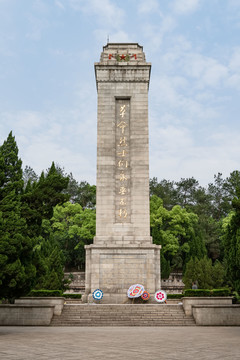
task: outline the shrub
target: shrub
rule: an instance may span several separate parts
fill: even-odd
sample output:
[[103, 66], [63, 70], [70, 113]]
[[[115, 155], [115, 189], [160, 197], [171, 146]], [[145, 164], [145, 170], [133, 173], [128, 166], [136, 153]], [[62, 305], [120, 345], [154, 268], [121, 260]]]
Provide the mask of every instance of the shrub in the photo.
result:
[[226, 288], [222, 288], [224, 289], [213, 289], [212, 291], [213, 295], [211, 296], [230, 296], [231, 292], [230, 289]]
[[211, 296], [211, 290], [203, 289], [188, 289], [184, 291], [184, 296], [191, 297], [207, 297]]
[[233, 301], [232, 299], [233, 304], [240, 304], [240, 294], [239, 296], [238, 292], [235, 291], [232, 293], [233, 297]]
[[185, 295], [182, 294], [167, 294], [167, 299], [180, 299]]
[[63, 292], [60, 290], [48, 290], [43, 289], [39, 290], [31, 290], [31, 292], [27, 295], [30, 297], [61, 297], [63, 296]]
[[65, 298], [67, 298], [70, 299], [68, 298], [73, 299], [81, 299], [82, 295], [80, 294], [71, 294], [67, 293], [69, 294], [63, 294], [64, 299]]
[[210, 290], [206, 289], [188, 289], [184, 291], [184, 296], [187, 297], [211, 297], [230, 296], [230, 290], [227, 288], [223, 289], [214, 289]]

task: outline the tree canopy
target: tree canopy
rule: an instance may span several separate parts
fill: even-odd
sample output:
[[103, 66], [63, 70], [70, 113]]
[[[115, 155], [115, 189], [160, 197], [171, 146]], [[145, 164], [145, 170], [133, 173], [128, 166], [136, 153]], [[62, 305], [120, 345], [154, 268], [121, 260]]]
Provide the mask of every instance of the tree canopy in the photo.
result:
[[52, 219], [51, 217], [50, 225], [53, 236], [59, 243], [65, 257], [65, 267], [69, 269], [74, 268], [83, 269], [85, 265], [85, 251], [84, 246], [93, 242], [93, 238], [95, 234], [96, 218], [95, 210], [85, 208], [84, 210], [80, 204], [73, 204], [68, 202], [61, 205], [63, 206], [57, 205], [54, 209], [54, 213]]
[[237, 188], [236, 193], [236, 197], [232, 200], [233, 210], [223, 222], [223, 233], [222, 237], [224, 252], [224, 262], [226, 269], [227, 278], [231, 286], [239, 292], [240, 292], [240, 188]]
[[9, 136], [0, 148], [0, 297], [13, 298], [24, 294], [29, 291], [34, 281], [36, 271], [32, 259], [32, 252], [34, 244], [33, 239], [28, 236], [26, 220], [21, 216], [21, 195], [23, 191], [22, 166], [22, 162], [18, 157], [18, 148], [11, 131]]
[[[14, 137], [11, 132], [0, 148], [0, 297], [12, 298], [25, 295], [33, 288], [64, 289], [63, 270], [84, 269], [85, 263], [85, 245], [92, 243], [95, 233], [96, 211], [96, 186], [84, 181], [77, 182], [71, 173], [66, 174], [64, 169], [54, 163], [38, 176], [29, 165], [22, 172], [22, 162], [18, 155], [18, 148]], [[162, 246], [161, 255], [161, 264], [162, 278], [167, 278], [172, 270], [183, 272], [186, 287], [190, 287], [193, 281], [197, 281], [199, 287], [206, 288], [219, 287], [225, 284], [240, 292], [240, 172], [235, 170], [225, 180], [220, 172], [214, 176], [214, 181], [204, 188], [193, 177], [174, 181], [163, 179], [158, 182], [157, 178], [150, 179], [150, 223], [153, 242]]]
[[203, 257], [206, 253], [205, 245], [202, 238], [196, 232], [198, 221], [198, 216], [192, 212], [190, 212], [176, 204], [171, 210], [164, 209], [163, 201], [155, 195], [152, 195], [150, 202], [150, 217], [151, 233], [153, 238], [153, 242], [162, 246], [162, 254], [164, 255], [165, 261], [169, 263], [172, 270], [180, 270], [185, 268], [186, 264], [192, 255], [198, 258]]

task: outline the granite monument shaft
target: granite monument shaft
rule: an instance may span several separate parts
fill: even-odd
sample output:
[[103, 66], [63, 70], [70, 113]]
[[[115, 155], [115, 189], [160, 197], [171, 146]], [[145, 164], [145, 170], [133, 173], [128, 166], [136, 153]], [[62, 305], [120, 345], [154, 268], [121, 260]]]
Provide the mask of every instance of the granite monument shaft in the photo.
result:
[[128, 287], [135, 283], [140, 283], [152, 294], [160, 288], [160, 246], [152, 244], [150, 233], [149, 192], [149, 146], [148, 123], [148, 92], [151, 68], [151, 64], [146, 61], [142, 46], [135, 43], [128, 44], [110, 43], [103, 47], [100, 62], [95, 63], [95, 70], [98, 98], [97, 162], [97, 191], [96, 214], [96, 234], [93, 244], [86, 247], [86, 295], [91, 294], [96, 288], [100, 288], [104, 293], [104, 301], [109, 302], [120, 302], [124, 300]]

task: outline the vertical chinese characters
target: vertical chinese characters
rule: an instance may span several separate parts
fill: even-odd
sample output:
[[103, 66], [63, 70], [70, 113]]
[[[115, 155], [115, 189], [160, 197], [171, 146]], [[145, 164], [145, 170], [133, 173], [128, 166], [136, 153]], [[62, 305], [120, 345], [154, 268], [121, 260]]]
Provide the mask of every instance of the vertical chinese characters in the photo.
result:
[[116, 202], [115, 206], [116, 212], [115, 219], [116, 217], [116, 222], [130, 222], [130, 145], [129, 139], [130, 137], [130, 122], [129, 124], [130, 117], [129, 110], [130, 100], [122, 100], [118, 99], [120, 100], [116, 100], [116, 163]]

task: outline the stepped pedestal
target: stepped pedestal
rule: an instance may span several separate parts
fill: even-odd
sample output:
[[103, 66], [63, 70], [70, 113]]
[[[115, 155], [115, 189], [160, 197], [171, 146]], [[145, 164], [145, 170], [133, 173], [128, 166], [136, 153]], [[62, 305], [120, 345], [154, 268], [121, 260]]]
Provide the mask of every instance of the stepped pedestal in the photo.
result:
[[152, 245], [142, 245], [138, 247], [129, 245], [121, 246], [117, 245], [115, 246], [111, 245], [106, 247], [99, 245], [92, 245], [87, 248], [86, 253], [87, 258], [86, 293], [89, 293], [88, 301], [93, 302], [92, 291], [98, 288], [104, 292], [104, 296], [101, 302], [104, 303], [123, 303], [127, 298], [127, 289], [133, 284], [139, 283], [143, 285], [153, 297], [156, 289], [160, 289], [160, 276], [159, 272], [160, 266], [160, 258], [159, 247]]

